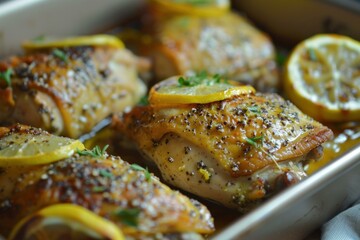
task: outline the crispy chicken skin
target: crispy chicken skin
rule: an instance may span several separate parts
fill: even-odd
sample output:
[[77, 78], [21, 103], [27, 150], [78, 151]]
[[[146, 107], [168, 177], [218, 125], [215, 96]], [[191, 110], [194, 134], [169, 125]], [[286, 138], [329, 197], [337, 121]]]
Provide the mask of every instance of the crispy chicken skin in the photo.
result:
[[[145, 172], [134, 170], [130, 165], [118, 157], [110, 156], [101, 157], [81, 156], [75, 153], [72, 157], [47, 165], [27, 167], [5, 167], [1, 169], [0, 180], [0, 233], [6, 236], [14, 225], [22, 218], [44, 207], [58, 203], [73, 203], [84, 207], [118, 224], [122, 231], [129, 239], [134, 238], [138, 239], [153, 236], [171, 236], [171, 234], [189, 234], [194, 237], [213, 232], [213, 220], [205, 206], [194, 200], [190, 199], [178, 192], [172, 190], [163, 184], [153, 175], [147, 179]], [[133, 209], [135, 208], [140, 210], [137, 227], [131, 227], [123, 223], [120, 218], [116, 216], [115, 211], [119, 209]], [[17, 125], [9, 130], [0, 129], [0, 135], [20, 133], [25, 134], [33, 134], [35, 139], [39, 129], [26, 127]]]
[[169, 183], [194, 194], [219, 202], [229, 207], [237, 208], [246, 212], [250, 206], [293, 183], [297, 182], [306, 176], [303, 167], [305, 161], [321, 156], [321, 144], [332, 137], [332, 131], [299, 111], [292, 103], [286, 101], [276, 94], [257, 94], [255, 95], [242, 95], [234, 98], [207, 104], [180, 105], [168, 107], [156, 107], [152, 106], [138, 107], [114, 120], [114, 124], [118, 131], [134, 141], [138, 148], [150, 159], [156, 163], [164, 179]]
[[165, 79], [171, 76], [191, 74], [202, 71], [206, 71], [210, 74], [220, 74], [230, 79], [253, 85], [258, 91], [273, 92], [279, 88], [278, 76], [276, 68], [274, 47], [269, 37], [255, 28], [242, 17], [235, 13], [229, 12], [224, 15], [215, 17], [178, 16], [166, 17], [158, 17], [155, 12], [147, 18], [144, 28], [144, 32], [150, 36], [150, 41], [140, 54], [149, 56], [153, 61], [153, 68], [156, 79]]
[[146, 90], [145, 86], [138, 78], [138, 72], [146, 70], [149, 66], [147, 62], [136, 57], [126, 49], [120, 49], [104, 46], [88, 47], [79, 47], [65, 48], [60, 50], [65, 56], [58, 56], [50, 49], [46, 51], [30, 53], [24, 56], [10, 58], [0, 62], [0, 71], [4, 72], [8, 69], [12, 69], [11, 86], [6, 88], [5, 81], [0, 81], [0, 87], [3, 97], [0, 97], [0, 122], [7, 124], [19, 122], [44, 129], [53, 133], [76, 138], [89, 131], [99, 122], [112, 113], [122, 111], [127, 107], [137, 103]]

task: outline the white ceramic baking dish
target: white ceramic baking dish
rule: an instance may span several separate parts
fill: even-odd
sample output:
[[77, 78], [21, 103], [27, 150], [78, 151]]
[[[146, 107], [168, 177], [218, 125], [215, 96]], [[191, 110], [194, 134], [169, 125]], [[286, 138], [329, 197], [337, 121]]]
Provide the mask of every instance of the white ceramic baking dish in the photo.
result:
[[[312, 175], [307, 179], [275, 196], [250, 213], [239, 217], [237, 221], [229, 225], [212, 238], [221, 240], [230, 239], [302, 239], [334, 215], [348, 206], [360, 197], [360, 189], [357, 185], [360, 181], [360, 147], [357, 147], [332, 162]], [[3, 3], [0, 7], [0, 57], [18, 52], [21, 42], [26, 39], [30, 39], [41, 35], [64, 36], [97, 33], [116, 25], [139, 10], [145, 1], [140, 0], [20, 0], [14, 0]]]

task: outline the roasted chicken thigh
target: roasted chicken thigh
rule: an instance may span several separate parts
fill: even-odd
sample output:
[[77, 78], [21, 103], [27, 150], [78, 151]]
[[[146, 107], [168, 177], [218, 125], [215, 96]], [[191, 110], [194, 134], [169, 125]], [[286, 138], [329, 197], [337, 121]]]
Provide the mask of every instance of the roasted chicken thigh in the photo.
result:
[[149, 159], [156, 163], [164, 179], [169, 183], [194, 194], [216, 201], [230, 207], [246, 211], [249, 206], [306, 177], [303, 165], [310, 159], [315, 159], [322, 155], [321, 144], [332, 137], [332, 131], [299, 111], [292, 103], [286, 101], [276, 94], [245, 94], [220, 101], [204, 104], [185, 104], [137, 107], [115, 120], [115, 124], [120, 133], [125, 135], [133, 141], [141, 152]]
[[205, 71], [209, 74], [219, 74], [230, 79], [253, 85], [258, 91], [272, 92], [277, 91], [279, 87], [279, 83], [275, 60], [275, 53], [273, 45], [269, 37], [251, 25], [246, 19], [235, 13], [230, 11], [211, 17], [200, 16], [178, 12], [173, 14], [165, 14], [159, 11], [155, 4], [151, 4], [149, 12], [144, 21], [143, 31], [147, 36], [144, 41], [144, 47], [140, 48], [139, 54], [149, 56], [153, 63], [153, 68], [156, 79], [161, 80], [176, 75], [190, 75], [201, 71]]
[[77, 46], [73, 47], [50, 48], [33, 51], [26, 55], [11, 57], [0, 62], [0, 72], [4, 73], [8, 72], [9, 81], [0, 81], [0, 123], [7, 124], [18, 122], [45, 129], [53, 133], [68, 136], [75, 138], [90, 131], [96, 124], [112, 113], [123, 111], [126, 107], [135, 105], [145, 93], [146, 89], [139, 77], [139, 72], [144, 71], [149, 67], [148, 62], [136, 57], [129, 50], [108, 46]]
[[[59, 203], [71, 203], [82, 206], [105, 218], [115, 222], [129, 239], [149, 239], [145, 237], [157, 236], [164, 239], [172, 234], [187, 234], [190, 238], [200, 239], [202, 234], [210, 233], [214, 230], [213, 221], [207, 209], [197, 201], [189, 199], [177, 191], [173, 191], [159, 181], [156, 177], [125, 162], [118, 157], [104, 155], [100, 156], [86, 156], [79, 152], [68, 158], [47, 165], [25, 166], [2, 166], [0, 176], [0, 233], [6, 236], [14, 225], [22, 218], [47, 206]], [[31, 134], [35, 140], [42, 130], [17, 125], [9, 129], [0, 127], [0, 138], [13, 134], [20, 138], [25, 134]], [[139, 213], [136, 226], [130, 226], [124, 223], [115, 213], [119, 209], [124, 210], [137, 209]]]

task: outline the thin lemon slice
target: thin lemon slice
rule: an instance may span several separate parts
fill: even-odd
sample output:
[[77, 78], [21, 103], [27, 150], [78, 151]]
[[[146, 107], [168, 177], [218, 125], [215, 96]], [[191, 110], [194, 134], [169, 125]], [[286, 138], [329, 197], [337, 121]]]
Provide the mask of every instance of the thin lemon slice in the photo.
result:
[[176, 14], [189, 15], [207, 17], [215, 17], [223, 14], [229, 11], [230, 7], [230, 0], [151, 0], [151, 3], [159, 10], [167, 13], [168, 14]]
[[72, 37], [60, 39], [53, 39], [47, 38], [30, 41], [24, 42], [22, 46], [26, 50], [32, 50], [48, 48], [70, 47], [77, 46], [109, 46], [117, 48], [124, 48], [123, 42], [118, 38], [114, 36], [110, 35], [102, 34], [98, 34], [100, 35], [80, 36]]
[[[152, 87], [149, 94], [149, 103], [152, 105], [184, 104], [198, 103], [202, 104], [219, 101], [239, 95], [246, 94], [251, 94], [255, 93], [255, 89], [250, 86], [239, 86], [238, 83], [231, 81], [225, 81], [217, 79], [211, 79], [214, 77], [193, 77], [187, 78], [176, 76], [160, 82]], [[185, 83], [181, 84], [181, 80], [185, 81]]]
[[16, 132], [3, 136], [0, 140], [0, 166], [21, 165], [34, 165], [50, 163], [66, 158], [74, 154], [76, 150], [83, 150], [85, 147], [80, 141], [58, 136], [52, 135], [44, 131], [40, 131], [33, 133], [30, 131], [25, 131], [21, 132]]
[[113, 223], [78, 205], [66, 204], [57, 204], [45, 208], [30, 216], [26, 217], [19, 222], [11, 232], [9, 239], [89, 239], [103, 239], [122, 240], [124, 237], [120, 229]]
[[284, 88], [289, 99], [293, 102], [303, 111], [307, 114], [321, 121], [339, 121], [360, 120], [360, 43], [348, 37], [330, 34], [321, 34], [308, 39], [299, 44], [292, 52], [286, 64], [286, 68]]

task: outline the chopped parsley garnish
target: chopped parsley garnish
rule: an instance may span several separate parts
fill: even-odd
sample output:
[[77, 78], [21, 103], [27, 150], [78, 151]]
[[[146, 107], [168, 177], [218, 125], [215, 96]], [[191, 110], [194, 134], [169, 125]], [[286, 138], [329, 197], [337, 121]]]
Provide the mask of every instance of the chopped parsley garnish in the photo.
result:
[[137, 208], [132, 208], [130, 209], [120, 209], [116, 211], [115, 210], [115, 215], [120, 219], [123, 224], [133, 227], [137, 227], [138, 225], [138, 220], [141, 210]]
[[148, 168], [144, 168], [137, 164], [132, 164], [130, 165], [131, 169], [138, 171], [143, 171], [145, 175], [145, 179], [148, 181], [151, 180], [151, 175], [149, 171], [148, 172]]
[[260, 108], [259, 107], [255, 105], [255, 106], [248, 107], [248, 109], [250, 112], [257, 113], [261, 113], [260, 110]]
[[104, 192], [107, 188], [104, 186], [94, 186], [92, 189], [93, 192]]
[[193, 76], [183, 77], [179, 77], [178, 82], [179, 86], [189, 86], [206, 85], [210, 86], [211, 85], [217, 84], [222, 82], [221, 76], [218, 74], [213, 75], [215, 76], [208, 76], [208, 74], [204, 71], [200, 72]]
[[260, 140], [261, 144], [263, 140], [263, 136], [257, 136], [259, 137], [247, 138], [246, 137], [246, 141], [250, 144], [257, 148], [260, 147], [259, 142]]
[[314, 49], [313, 48], [309, 48], [308, 51], [308, 53], [310, 60], [315, 61], [317, 61], [317, 57]]
[[56, 57], [60, 59], [64, 62], [67, 63], [68, 61], [68, 57], [65, 52], [62, 51], [58, 49], [54, 49], [52, 52], [52, 54]]
[[104, 169], [101, 169], [99, 172], [100, 175], [107, 178], [113, 178], [113, 174], [110, 172]]
[[86, 150], [88, 149], [82, 150], [77, 150], [77, 153], [80, 155], [84, 156], [101, 157], [101, 158], [106, 156], [107, 155], [106, 151], [109, 146], [110, 145], [106, 145], [102, 150], [99, 146], [95, 146], [92, 150]]
[[12, 68], [8, 68], [5, 72], [0, 73], [0, 79], [3, 79], [6, 83], [8, 87], [11, 87], [11, 76], [13, 73], [13, 72]]

